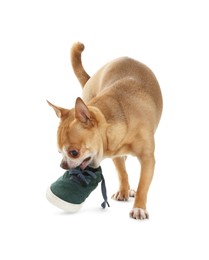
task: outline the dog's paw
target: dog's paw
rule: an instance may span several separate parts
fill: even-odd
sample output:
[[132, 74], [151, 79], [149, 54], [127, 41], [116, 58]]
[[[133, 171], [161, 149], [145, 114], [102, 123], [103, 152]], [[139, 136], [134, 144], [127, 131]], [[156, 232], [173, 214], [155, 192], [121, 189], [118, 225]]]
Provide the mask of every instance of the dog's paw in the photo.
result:
[[138, 219], [142, 220], [149, 219], [149, 215], [147, 211], [141, 208], [133, 208], [130, 213], [129, 215], [131, 218]]
[[129, 191], [120, 191], [116, 192], [115, 194], [113, 194], [111, 198], [118, 201], [127, 201], [129, 197]]
[[130, 190], [129, 191], [129, 197], [135, 197], [136, 192], [132, 189]]
[[126, 191], [119, 191], [114, 194], [113, 194], [111, 198], [115, 200], [122, 201], [126, 201], [130, 198], [128, 197], [135, 197], [136, 192], [135, 191], [131, 189], [132, 190]]

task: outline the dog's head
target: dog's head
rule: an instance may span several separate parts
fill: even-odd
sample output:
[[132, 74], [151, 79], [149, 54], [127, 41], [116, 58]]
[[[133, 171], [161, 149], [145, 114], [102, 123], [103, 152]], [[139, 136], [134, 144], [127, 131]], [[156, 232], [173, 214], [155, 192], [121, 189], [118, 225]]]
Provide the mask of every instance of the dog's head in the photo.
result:
[[64, 108], [58, 107], [54, 105], [47, 101], [50, 106], [55, 110], [56, 114], [60, 119], [60, 124], [58, 128], [57, 134], [57, 138], [58, 150], [62, 154], [63, 158], [60, 165], [64, 169], [70, 169], [79, 166], [84, 170], [88, 165], [95, 168], [99, 167], [103, 156], [103, 140], [101, 127], [101, 122], [99, 122], [98, 117], [101, 118], [102, 116], [98, 109], [91, 107], [87, 107], [80, 97], [76, 99], [75, 108], [69, 110]]

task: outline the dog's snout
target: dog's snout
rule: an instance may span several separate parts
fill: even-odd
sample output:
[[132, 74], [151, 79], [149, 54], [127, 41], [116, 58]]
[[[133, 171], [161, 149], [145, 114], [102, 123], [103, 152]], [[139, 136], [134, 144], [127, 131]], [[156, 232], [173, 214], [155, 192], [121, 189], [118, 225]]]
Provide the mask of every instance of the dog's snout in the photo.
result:
[[60, 164], [60, 167], [66, 170], [70, 169], [69, 168], [67, 161], [66, 161], [63, 159]]

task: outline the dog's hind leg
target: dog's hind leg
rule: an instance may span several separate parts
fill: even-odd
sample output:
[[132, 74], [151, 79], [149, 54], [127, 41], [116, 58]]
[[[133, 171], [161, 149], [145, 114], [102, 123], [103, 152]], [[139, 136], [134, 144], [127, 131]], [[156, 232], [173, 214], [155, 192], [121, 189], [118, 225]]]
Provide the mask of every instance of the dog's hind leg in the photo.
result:
[[71, 49], [71, 62], [74, 72], [80, 83], [83, 88], [84, 86], [89, 79], [90, 77], [84, 69], [82, 64], [81, 57], [81, 53], [82, 53], [84, 49], [84, 45], [82, 43], [79, 42], [75, 43], [74, 43]]
[[137, 219], [145, 219], [149, 218], [148, 211], [147, 213], [146, 207], [147, 195], [153, 176], [155, 163], [155, 159], [153, 154], [149, 154], [151, 155], [146, 155], [140, 156], [139, 161], [140, 159], [141, 165], [141, 172], [139, 184], [135, 195], [135, 200], [133, 208], [130, 214], [131, 217]]
[[113, 158], [113, 161], [115, 165], [118, 174], [119, 182], [119, 189], [112, 197], [113, 199], [121, 201], [125, 201], [128, 200], [129, 196], [129, 192], [130, 188], [128, 178], [128, 173], [127, 175], [125, 164], [126, 156], [123, 156], [119, 157]]

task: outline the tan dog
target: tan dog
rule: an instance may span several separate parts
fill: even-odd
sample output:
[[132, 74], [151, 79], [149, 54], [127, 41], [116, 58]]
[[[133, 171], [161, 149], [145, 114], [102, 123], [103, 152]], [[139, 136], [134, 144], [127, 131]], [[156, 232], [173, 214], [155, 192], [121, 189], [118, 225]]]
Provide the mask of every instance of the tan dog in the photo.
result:
[[61, 119], [57, 134], [59, 151], [63, 154], [63, 159], [60, 166], [65, 169], [73, 168], [79, 165], [84, 169], [88, 165], [92, 167], [98, 167], [103, 159], [108, 157], [112, 158], [117, 170], [119, 179], [119, 189], [113, 196], [114, 199], [121, 201], [128, 200], [130, 193], [130, 189], [125, 164], [126, 155], [130, 154], [137, 157], [141, 164], [141, 171], [139, 184], [135, 196], [135, 200], [133, 208], [130, 213], [131, 217], [137, 219], [144, 219], [148, 218], [148, 213], [146, 209], [147, 193], [153, 176], [155, 163], [154, 151], [155, 147], [154, 140], [154, 134], [159, 122], [162, 111], [162, 96], [158, 82], [151, 70], [143, 64], [135, 60], [125, 57], [119, 58], [110, 62], [101, 68], [91, 79], [82, 66], [81, 57], [81, 53], [84, 49], [84, 45], [80, 43], [76, 43], [72, 46], [71, 53], [71, 60], [74, 72], [83, 88], [83, 99], [77, 98], [74, 108], [70, 110], [55, 106], [48, 102], [54, 109], [58, 117]]

